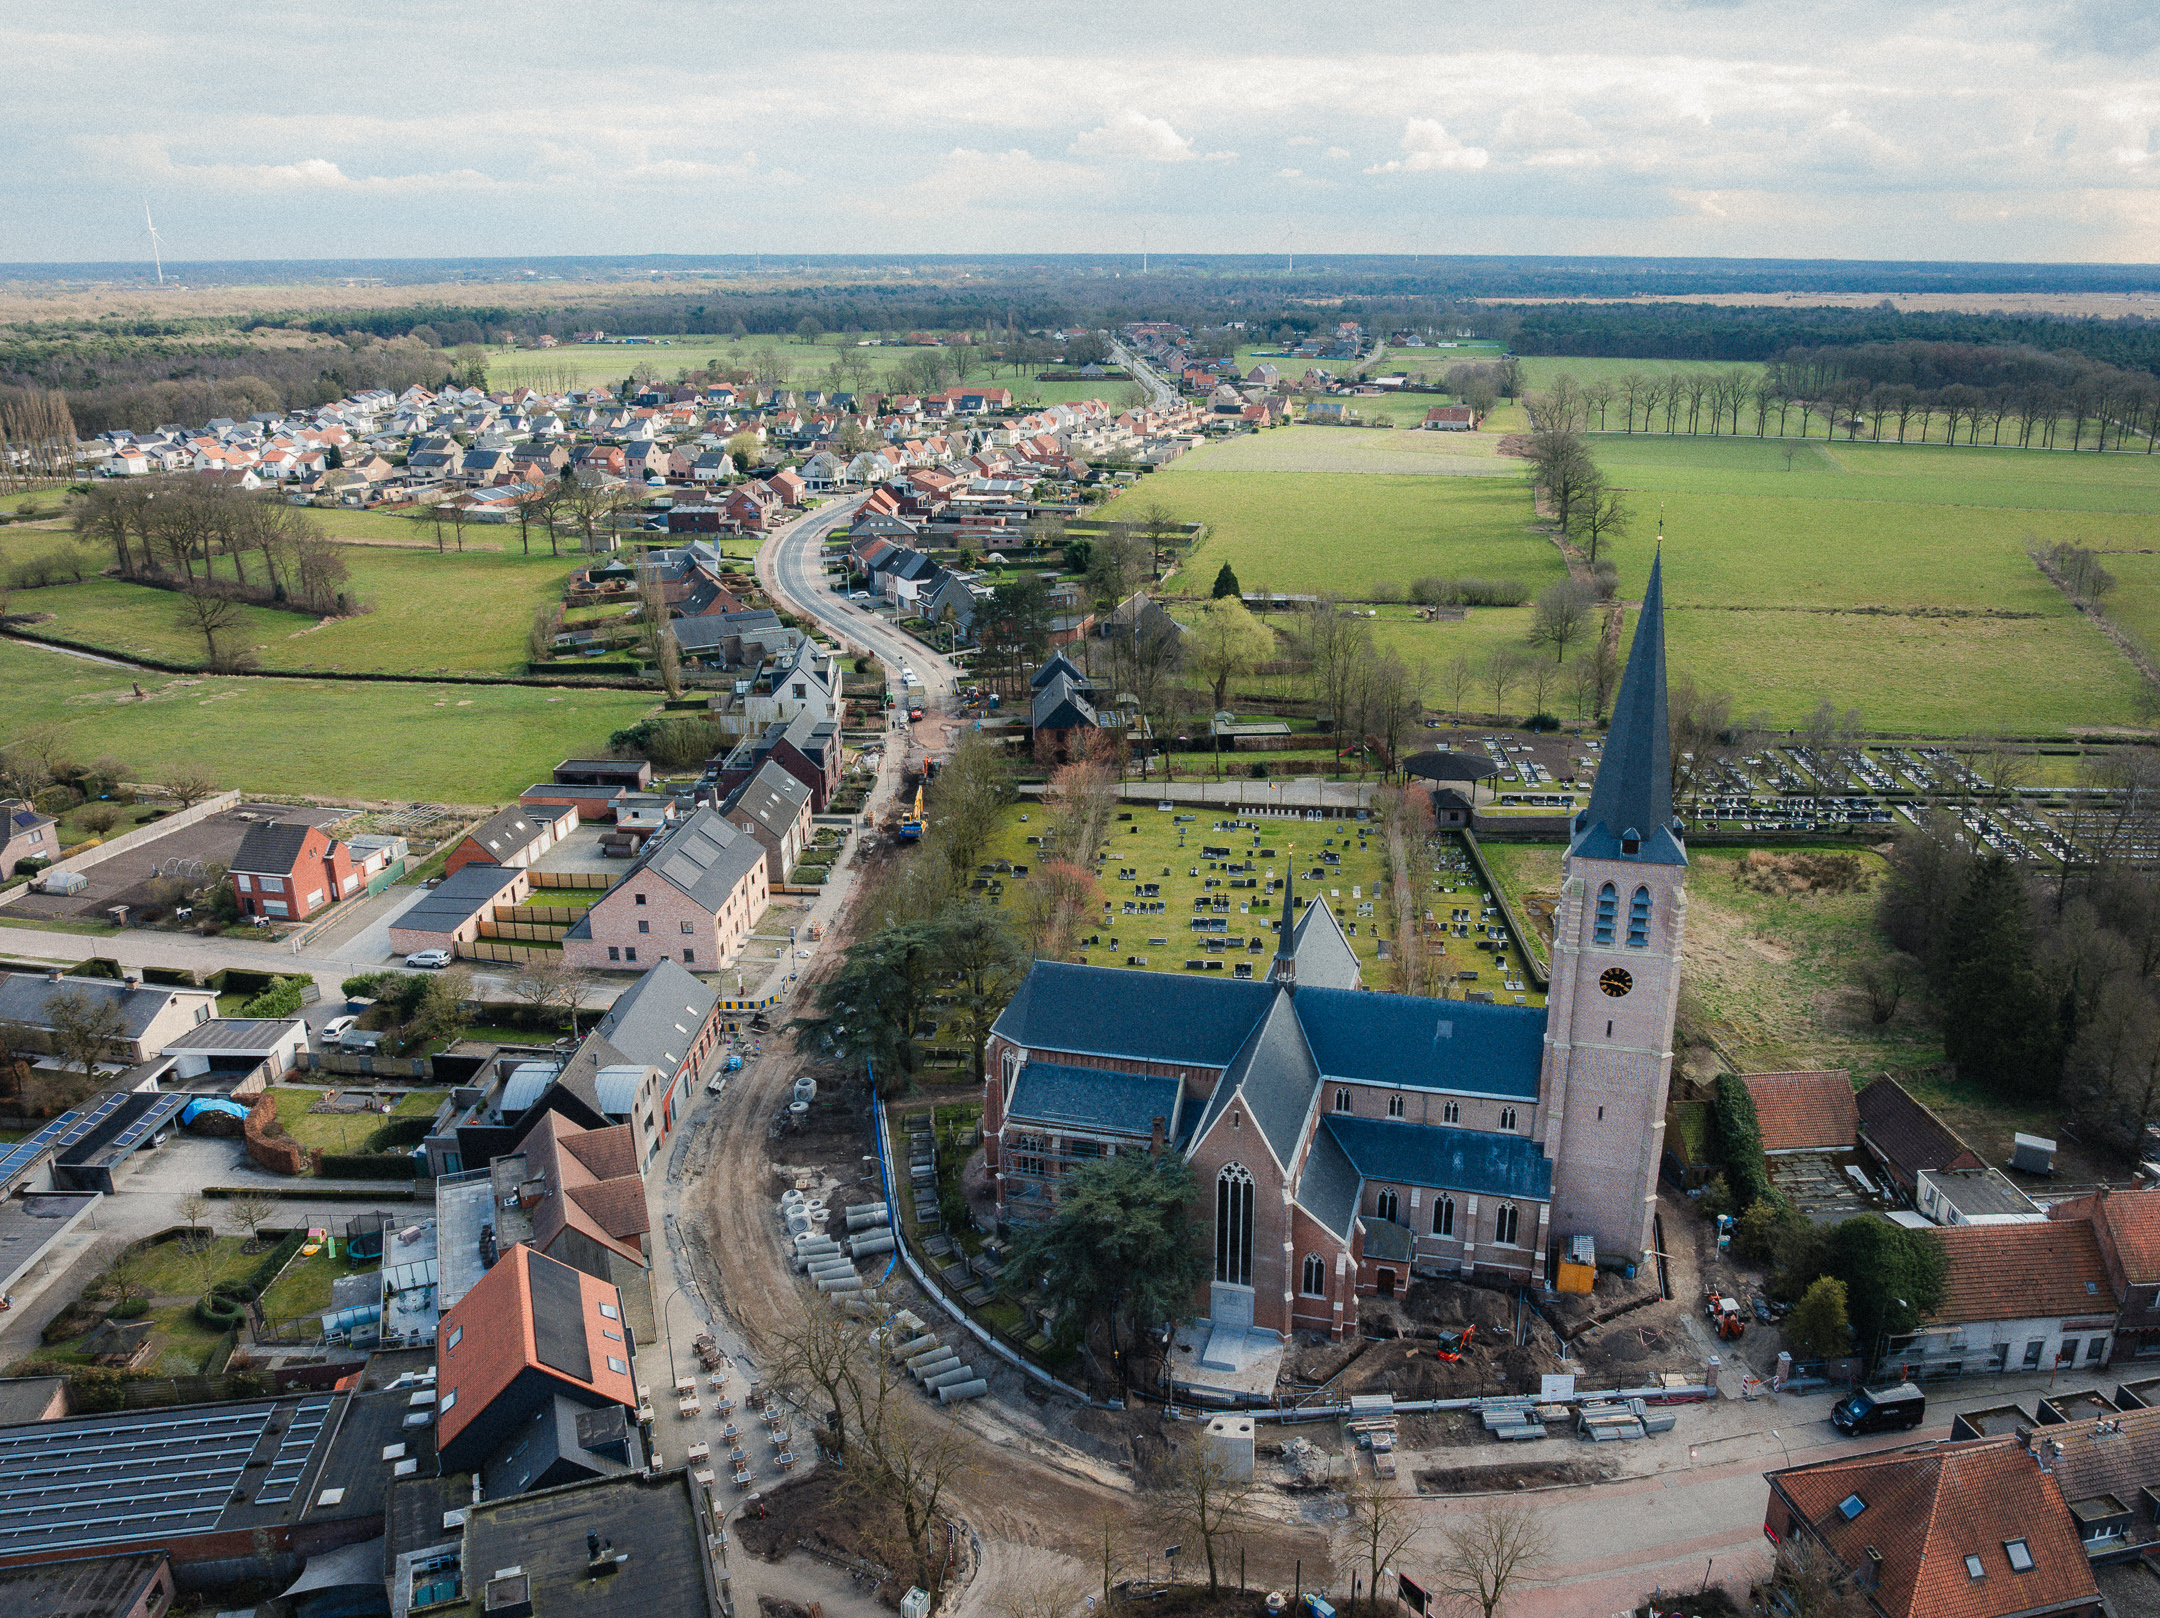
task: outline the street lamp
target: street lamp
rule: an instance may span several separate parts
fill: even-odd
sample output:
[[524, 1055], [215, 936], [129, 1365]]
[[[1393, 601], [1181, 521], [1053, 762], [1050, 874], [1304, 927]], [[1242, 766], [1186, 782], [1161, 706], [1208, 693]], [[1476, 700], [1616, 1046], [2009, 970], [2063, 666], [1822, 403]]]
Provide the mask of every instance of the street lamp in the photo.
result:
[[1789, 1469], [1792, 1464], [1788, 1447], [1783, 1439], [1779, 1430], [1771, 1429], [1769, 1435], [1778, 1440], [1784, 1453], [1786, 1465]]

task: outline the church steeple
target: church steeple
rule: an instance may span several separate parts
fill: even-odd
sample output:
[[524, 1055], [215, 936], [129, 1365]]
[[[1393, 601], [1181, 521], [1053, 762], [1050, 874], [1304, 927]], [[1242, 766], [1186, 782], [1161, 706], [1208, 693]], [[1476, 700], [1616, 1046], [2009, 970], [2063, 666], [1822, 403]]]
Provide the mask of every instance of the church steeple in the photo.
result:
[[[1278, 945], [1271, 971], [1271, 982], [1294, 988], [1296, 984], [1294, 871], [1286, 866], [1283, 906]], [[1292, 861], [1296, 857], [1292, 849], [1287, 851]]]
[[1589, 804], [1573, 821], [1571, 853], [1597, 858], [1626, 858], [1661, 864], [1687, 863], [1673, 811], [1660, 552], [1653, 564]]

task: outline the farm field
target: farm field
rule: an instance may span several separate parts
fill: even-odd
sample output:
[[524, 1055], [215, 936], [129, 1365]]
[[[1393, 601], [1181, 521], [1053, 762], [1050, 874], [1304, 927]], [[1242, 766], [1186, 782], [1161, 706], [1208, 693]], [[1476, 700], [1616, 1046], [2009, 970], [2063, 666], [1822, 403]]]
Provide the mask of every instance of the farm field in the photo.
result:
[[[854, 339], [831, 336], [809, 346], [790, 336], [752, 334], [743, 338], [683, 336], [663, 345], [601, 345], [567, 344], [552, 350], [490, 351], [488, 372], [490, 387], [618, 384], [640, 365], [649, 365], [661, 379], [673, 380], [679, 372], [711, 368], [755, 369], [757, 356], [769, 349], [787, 370], [789, 386], [823, 388], [827, 369], [843, 354], [864, 356], [877, 370], [877, 385], [891, 386], [891, 375], [931, 350], [919, 347], [855, 346]], [[1010, 387], [1018, 397], [1024, 386], [1036, 385], [1032, 377], [1000, 364], [995, 375], [980, 349], [972, 382]], [[1046, 401], [1065, 396], [1052, 390], [1075, 387], [1084, 399], [1121, 383], [1064, 384], [1040, 383]]]
[[[263, 668], [408, 673], [503, 673], [519, 671], [525, 656], [527, 628], [535, 608], [559, 597], [563, 581], [578, 559], [469, 550], [459, 554], [354, 544], [342, 550], [351, 575], [348, 588], [376, 609], [356, 617], [325, 621], [267, 608], [244, 607], [234, 642], [252, 649]], [[199, 633], [181, 627], [175, 593], [117, 579], [93, 578], [79, 584], [58, 585], [19, 597], [17, 605], [55, 614], [55, 620], [36, 629], [114, 650], [171, 659], [200, 660], [205, 650]]]
[[1383, 473], [1430, 475], [1524, 477], [1525, 462], [1498, 456], [1499, 433], [1430, 432], [1411, 428], [1385, 429], [1292, 425], [1234, 437], [1196, 450], [1169, 465], [1165, 473], [1244, 471]]
[[1616, 381], [1631, 373], [1662, 377], [1672, 374], [1746, 372], [1752, 380], [1761, 373], [1762, 365], [1753, 362], [1623, 358], [1608, 357], [1520, 356], [1525, 382], [1533, 391], [1549, 388], [1557, 377], [1566, 373], [1585, 384], [1601, 380]]
[[60, 752], [76, 758], [117, 757], [141, 778], [154, 779], [183, 764], [205, 768], [225, 785], [261, 792], [307, 792], [372, 800], [427, 800], [469, 804], [501, 803], [549, 773], [556, 761], [604, 745], [607, 734], [636, 722], [654, 707], [653, 698], [634, 692], [522, 686], [456, 686], [221, 677], [144, 677], [145, 701], [133, 699], [134, 673], [53, 651], [0, 642], [0, 736], [13, 738], [51, 726]]
[[[1364, 595], [1376, 579], [1405, 588], [1416, 577], [1432, 574], [1517, 578], [1534, 591], [1562, 574], [1562, 559], [1550, 542], [1531, 529], [1527, 489], [1513, 480], [1438, 478], [1418, 475], [1208, 471], [1203, 460], [1191, 471], [1174, 471], [1148, 479], [1142, 491], [1121, 498], [1135, 508], [1158, 499], [1178, 520], [1205, 522], [1210, 530], [1176, 578], [1187, 589], [1204, 590], [1224, 560], [1230, 561], [1244, 589]], [[1116, 518], [1120, 501], [1096, 513]]]

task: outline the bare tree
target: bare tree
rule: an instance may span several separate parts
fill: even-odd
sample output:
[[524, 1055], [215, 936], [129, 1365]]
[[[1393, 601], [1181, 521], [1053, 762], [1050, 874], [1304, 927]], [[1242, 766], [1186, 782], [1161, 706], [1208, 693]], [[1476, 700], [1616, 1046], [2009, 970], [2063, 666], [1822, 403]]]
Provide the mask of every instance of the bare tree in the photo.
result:
[[1476, 664], [1466, 652], [1458, 652], [1447, 665], [1444, 677], [1451, 699], [1451, 708], [1458, 725], [1462, 719], [1465, 695], [1475, 684], [1478, 677]]
[[178, 593], [177, 616], [181, 629], [202, 635], [206, 646], [206, 661], [213, 670], [223, 671], [237, 665], [238, 660], [225, 646], [225, 635], [244, 620], [244, 609], [240, 602], [204, 589], [190, 588]]
[[1383, 1479], [1357, 1472], [1343, 1491], [1353, 1543], [1369, 1569], [1368, 1599], [1378, 1604], [1381, 1575], [1419, 1537], [1425, 1525], [1416, 1517], [1416, 1501], [1389, 1488]]
[[67, 1063], [79, 1068], [85, 1080], [94, 1078], [97, 1064], [118, 1057], [127, 1042], [126, 1026], [116, 997], [72, 985], [50, 996], [46, 1003], [46, 1017], [53, 1051]]
[[1631, 514], [1622, 490], [1600, 481], [1581, 498], [1574, 511], [1576, 530], [1583, 538], [1586, 559], [1594, 566], [1598, 562], [1601, 546], [1625, 534]]
[[208, 1203], [201, 1190], [188, 1190], [176, 1201], [175, 1210], [187, 1223], [191, 1233], [198, 1231], [208, 1210]]
[[278, 1214], [278, 1204], [274, 1199], [260, 1192], [247, 1191], [228, 1200], [224, 1210], [226, 1226], [237, 1233], [244, 1233], [249, 1250], [260, 1247], [261, 1232]]
[[1236, 1477], [1228, 1460], [1198, 1438], [1186, 1443], [1155, 1501], [1158, 1517], [1166, 1530], [1198, 1538], [1206, 1561], [1211, 1595], [1220, 1591], [1220, 1559], [1254, 1520], [1251, 1505], [1256, 1485], [1251, 1480]]
[[1482, 681], [1492, 698], [1492, 714], [1497, 723], [1503, 716], [1507, 694], [1519, 681], [1524, 661], [1523, 654], [1511, 647], [1499, 646], [1489, 651], [1482, 666]]
[[822, 1403], [828, 1448], [837, 1453], [844, 1448], [849, 1414], [863, 1407], [867, 1385], [875, 1381], [878, 1344], [875, 1329], [866, 1322], [832, 1307], [829, 1300], [808, 1287], [798, 1287], [796, 1307], [786, 1312], [762, 1345], [766, 1375], [772, 1383]]
[[144, 1255], [135, 1243], [127, 1243], [114, 1251], [104, 1274], [104, 1282], [113, 1291], [116, 1304], [123, 1305], [146, 1292], [146, 1265]]
[[1556, 652], [1555, 663], [1564, 662], [1569, 647], [1588, 633], [1595, 633], [1598, 626], [1592, 591], [1570, 579], [1561, 579], [1548, 586], [1537, 598], [1529, 638], [1532, 644], [1552, 646]]
[[216, 780], [205, 771], [189, 768], [182, 768], [167, 775], [161, 783], [167, 791], [180, 801], [182, 808], [190, 808], [219, 790]]
[[1871, 1618], [1876, 1610], [1857, 1576], [1810, 1538], [1795, 1536], [1779, 1541], [1768, 1586], [1776, 1592], [1767, 1609], [1785, 1613], [1791, 1618]]
[[1537, 1578], [1552, 1554], [1551, 1535], [1543, 1520], [1527, 1505], [1494, 1499], [1468, 1515], [1452, 1518], [1442, 1532], [1443, 1548], [1435, 1564], [1437, 1590], [1485, 1618], [1494, 1618], [1510, 1595]]

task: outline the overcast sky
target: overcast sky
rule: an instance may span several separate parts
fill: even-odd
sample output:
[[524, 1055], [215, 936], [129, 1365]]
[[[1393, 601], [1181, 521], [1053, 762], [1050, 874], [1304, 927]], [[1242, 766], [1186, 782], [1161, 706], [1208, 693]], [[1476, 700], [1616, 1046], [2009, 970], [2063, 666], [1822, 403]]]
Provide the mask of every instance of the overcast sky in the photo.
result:
[[1322, 4], [1315, 0], [1061, 6], [870, 0], [844, 5], [697, 0], [246, 8], [180, 3], [9, 8], [0, 24], [6, 164], [0, 167], [0, 261], [103, 260], [143, 257], [146, 196], [170, 258], [908, 251], [1138, 251], [1309, 251], [1691, 254], [2007, 260], [2160, 261], [2160, 0], [2048, 0], [1935, 7], [1870, 2]]

